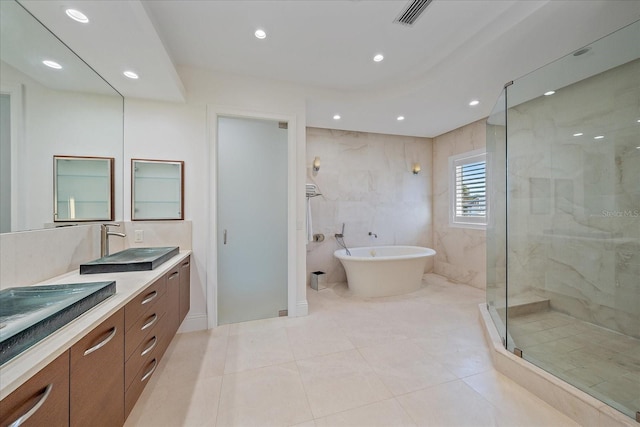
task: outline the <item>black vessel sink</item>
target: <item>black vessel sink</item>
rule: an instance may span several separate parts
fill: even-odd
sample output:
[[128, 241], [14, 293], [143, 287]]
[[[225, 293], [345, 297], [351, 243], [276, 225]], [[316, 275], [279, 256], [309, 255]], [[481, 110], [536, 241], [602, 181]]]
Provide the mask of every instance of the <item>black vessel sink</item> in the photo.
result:
[[116, 293], [116, 281], [111, 281], [98, 282], [19, 287], [0, 291], [0, 365], [14, 357], [93, 307]]
[[148, 247], [146, 248], [130, 248], [96, 260], [80, 265], [80, 274], [91, 274], [117, 272], [146, 271], [154, 269], [179, 253], [179, 247]]

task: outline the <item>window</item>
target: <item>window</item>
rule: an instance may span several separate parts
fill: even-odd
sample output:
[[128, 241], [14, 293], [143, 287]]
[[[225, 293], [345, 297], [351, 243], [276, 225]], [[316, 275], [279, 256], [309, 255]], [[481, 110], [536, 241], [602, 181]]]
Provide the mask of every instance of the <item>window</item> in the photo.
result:
[[450, 181], [450, 226], [472, 228], [485, 228], [488, 217], [488, 210], [486, 182], [486, 154], [484, 150], [473, 151], [450, 157], [449, 161]]

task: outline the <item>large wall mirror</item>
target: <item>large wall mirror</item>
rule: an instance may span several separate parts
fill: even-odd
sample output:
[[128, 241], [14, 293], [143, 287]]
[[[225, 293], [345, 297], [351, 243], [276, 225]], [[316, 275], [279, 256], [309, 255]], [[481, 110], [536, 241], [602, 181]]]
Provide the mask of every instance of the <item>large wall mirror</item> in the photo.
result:
[[52, 158], [57, 155], [113, 158], [114, 174], [114, 220], [123, 220], [123, 97], [49, 31], [16, 1], [4, 0], [0, 2], [0, 204], [0, 233], [38, 229], [54, 226], [55, 209], [52, 205], [54, 186], [52, 181], [54, 176]]

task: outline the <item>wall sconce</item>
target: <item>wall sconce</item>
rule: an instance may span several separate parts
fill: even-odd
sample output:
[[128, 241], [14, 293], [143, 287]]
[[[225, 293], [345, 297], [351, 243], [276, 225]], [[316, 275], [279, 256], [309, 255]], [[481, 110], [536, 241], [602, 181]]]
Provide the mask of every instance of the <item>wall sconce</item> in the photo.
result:
[[421, 167], [419, 163], [414, 163], [412, 169], [413, 174], [416, 175], [421, 171]]
[[312, 166], [312, 168], [313, 172], [317, 173], [319, 171], [320, 167], [320, 158], [316, 156], [313, 161]]

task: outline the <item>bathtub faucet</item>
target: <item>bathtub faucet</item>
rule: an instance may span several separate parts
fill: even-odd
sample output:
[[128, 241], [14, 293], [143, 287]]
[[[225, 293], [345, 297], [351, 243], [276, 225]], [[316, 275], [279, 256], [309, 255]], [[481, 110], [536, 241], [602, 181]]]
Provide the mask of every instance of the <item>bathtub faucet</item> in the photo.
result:
[[377, 234], [373, 233], [374, 232], [369, 232], [368, 234], [369, 236], [373, 236], [374, 238], [378, 238]]

